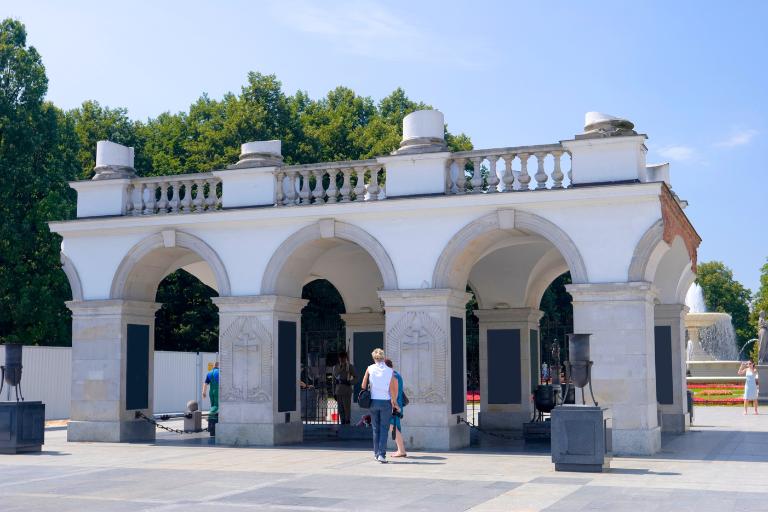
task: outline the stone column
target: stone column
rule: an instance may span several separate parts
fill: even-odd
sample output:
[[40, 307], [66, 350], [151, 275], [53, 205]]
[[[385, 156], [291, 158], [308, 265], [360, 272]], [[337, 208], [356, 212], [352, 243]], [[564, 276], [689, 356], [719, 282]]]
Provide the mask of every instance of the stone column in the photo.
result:
[[219, 309], [220, 323], [219, 346], [220, 368], [220, 410], [216, 433], [216, 444], [241, 446], [254, 445], [268, 446], [300, 442], [303, 438], [303, 427], [299, 410], [300, 313], [307, 301], [289, 297], [265, 295], [258, 296], [220, 297], [212, 299]]
[[531, 308], [480, 310], [474, 312], [479, 320], [480, 384], [481, 403], [479, 421], [480, 427], [495, 430], [522, 430], [522, 424], [533, 419], [533, 403], [531, 399], [533, 389], [538, 382], [540, 361], [539, 352], [539, 321], [544, 312]]
[[354, 313], [342, 314], [341, 318], [345, 321], [346, 329], [346, 344], [349, 357], [355, 368], [357, 379], [353, 392], [353, 396], [350, 419], [353, 425], [358, 422], [367, 411], [357, 406], [357, 397], [365, 370], [372, 362], [371, 353], [374, 348], [384, 347], [384, 340], [385, 318], [383, 312], [373, 312], [369, 313]]
[[415, 449], [451, 450], [469, 446], [469, 428], [461, 420], [466, 420], [465, 319], [465, 306], [469, 295], [462, 291], [446, 289], [380, 291], [379, 295], [384, 302], [386, 314], [385, 351], [403, 377], [405, 390], [411, 403], [405, 410], [403, 433], [407, 447]]
[[574, 332], [591, 334], [591, 357], [594, 362], [592, 380], [595, 396], [600, 405], [611, 408], [613, 419], [613, 453], [620, 455], [652, 455], [660, 449], [661, 439], [657, 416], [656, 384], [654, 348], [654, 301], [656, 294], [649, 282], [631, 282], [630, 283], [572, 284], [566, 287], [573, 298]]
[[155, 313], [161, 304], [151, 302], [116, 300], [68, 301], [67, 306], [72, 312], [72, 376], [70, 420], [67, 433], [68, 441], [99, 441], [108, 442], [151, 441], [155, 439], [155, 427], [144, 420], [135, 418], [137, 410], [150, 417], [153, 412], [154, 343]]
[[661, 426], [663, 432], [683, 433], [689, 428], [690, 424], [687, 412], [686, 348], [685, 331], [685, 317], [689, 308], [682, 304], [657, 304], [654, 311], [655, 319], [655, 349], [657, 392], [657, 399], [662, 419]]

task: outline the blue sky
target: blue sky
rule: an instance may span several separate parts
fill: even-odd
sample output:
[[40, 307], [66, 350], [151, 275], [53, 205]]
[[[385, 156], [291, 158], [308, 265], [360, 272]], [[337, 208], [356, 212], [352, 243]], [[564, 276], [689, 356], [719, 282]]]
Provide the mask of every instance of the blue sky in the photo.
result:
[[443, 111], [450, 130], [470, 134], [476, 148], [547, 143], [569, 138], [582, 129], [584, 112], [596, 110], [628, 118], [648, 137], [648, 162], [671, 161], [672, 188], [691, 204], [686, 211], [703, 239], [698, 261], [721, 260], [734, 269], [735, 277], [754, 292], [759, 284], [759, 269], [768, 256], [768, 189], [765, 185], [768, 127], [767, 2], [682, 1], [678, 2], [470, 2], [358, 1], [170, 2], [56, 2], [3, 0], [0, 15], [16, 17], [26, 23], [30, 42], [41, 52], [50, 81], [48, 98], [61, 107], [72, 109], [88, 98], [113, 107], [127, 107], [132, 118], [145, 119], [166, 111], [184, 110], [204, 91], [214, 98], [240, 89], [249, 70], [276, 74], [289, 94], [301, 88], [317, 98], [339, 84], [378, 100], [400, 85], [414, 99], [424, 101]]

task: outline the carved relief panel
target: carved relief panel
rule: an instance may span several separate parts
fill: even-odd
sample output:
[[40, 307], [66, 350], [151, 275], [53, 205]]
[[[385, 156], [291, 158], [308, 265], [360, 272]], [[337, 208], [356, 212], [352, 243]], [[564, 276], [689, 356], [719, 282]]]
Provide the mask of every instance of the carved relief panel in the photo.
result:
[[405, 312], [387, 332], [387, 350], [396, 363], [403, 377], [405, 391], [410, 400], [428, 403], [444, 403], [446, 399], [446, 354], [447, 334], [435, 319], [425, 312]]
[[273, 350], [272, 334], [257, 317], [237, 317], [225, 328], [220, 337], [221, 393], [222, 401], [268, 402], [272, 400], [272, 384]]

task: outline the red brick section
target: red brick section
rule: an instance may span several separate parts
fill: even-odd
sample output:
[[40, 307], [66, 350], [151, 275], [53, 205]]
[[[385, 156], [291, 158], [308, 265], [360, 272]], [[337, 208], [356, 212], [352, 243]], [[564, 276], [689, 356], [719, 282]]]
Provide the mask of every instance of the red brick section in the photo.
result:
[[666, 184], [663, 184], [660, 198], [662, 217], [664, 228], [663, 239], [666, 243], [671, 245], [676, 236], [680, 236], [685, 245], [692, 263], [691, 269], [696, 273], [697, 257], [697, 250], [701, 242], [701, 239]]

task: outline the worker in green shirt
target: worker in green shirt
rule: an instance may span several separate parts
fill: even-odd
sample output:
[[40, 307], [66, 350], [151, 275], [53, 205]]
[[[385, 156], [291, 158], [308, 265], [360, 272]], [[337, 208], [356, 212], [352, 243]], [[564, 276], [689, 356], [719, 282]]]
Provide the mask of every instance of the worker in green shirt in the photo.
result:
[[210, 397], [211, 407], [209, 413], [209, 419], [213, 419], [215, 422], [218, 418], [219, 398], [219, 363], [216, 361], [211, 371], [207, 373], [205, 381], [203, 385], [202, 393], [202, 397], [205, 398], [210, 385]]

